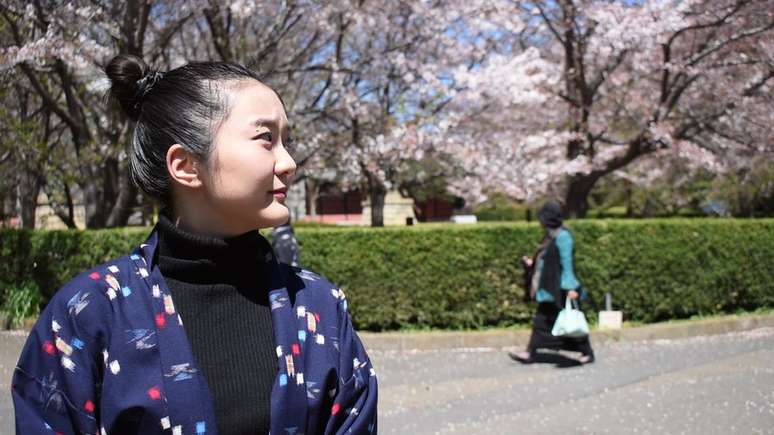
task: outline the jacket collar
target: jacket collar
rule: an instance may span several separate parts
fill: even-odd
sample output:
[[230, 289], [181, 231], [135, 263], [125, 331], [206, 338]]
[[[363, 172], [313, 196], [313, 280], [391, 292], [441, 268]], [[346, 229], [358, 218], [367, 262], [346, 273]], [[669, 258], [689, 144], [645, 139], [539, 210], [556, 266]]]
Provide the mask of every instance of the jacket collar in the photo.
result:
[[[155, 319], [163, 318], [163, 322], [156, 322], [162, 366], [165, 372], [175, 365], [188, 362], [194, 366], [195, 374], [189, 381], [195, 383], [193, 394], [190, 385], [186, 387], [165, 376], [164, 381], [169, 417], [172, 422], [179, 421], [190, 421], [192, 412], [197, 412], [206, 426], [208, 434], [216, 434], [216, 428], [213, 399], [205, 380], [195, 361], [191, 347], [182, 325], [182, 321], [177, 313], [168, 321], [169, 314], [168, 305], [174, 306], [171, 294], [155, 261], [159, 234], [154, 230], [147, 239], [131, 257], [138, 269], [152, 303]], [[308, 416], [306, 387], [303, 379], [304, 361], [297, 338], [297, 321], [287, 287], [287, 269], [282, 268], [270, 250], [263, 258], [269, 277], [267, 281], [276, 349], [279, 359], [277, 376], [272, 390], [271, 407], [271, 433], [301, 433], [305, 431]]]

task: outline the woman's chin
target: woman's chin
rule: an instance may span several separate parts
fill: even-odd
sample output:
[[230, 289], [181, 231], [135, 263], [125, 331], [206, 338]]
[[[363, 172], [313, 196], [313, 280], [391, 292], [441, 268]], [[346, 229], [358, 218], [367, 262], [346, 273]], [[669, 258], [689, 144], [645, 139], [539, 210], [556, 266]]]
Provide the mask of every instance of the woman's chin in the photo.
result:
[[287, 223], [290, 216], [289, 209], [283, 204], [275, 200], [270, 206], [263, 210], [260, 215], [261, 226], [262, 228], [275, 227]]

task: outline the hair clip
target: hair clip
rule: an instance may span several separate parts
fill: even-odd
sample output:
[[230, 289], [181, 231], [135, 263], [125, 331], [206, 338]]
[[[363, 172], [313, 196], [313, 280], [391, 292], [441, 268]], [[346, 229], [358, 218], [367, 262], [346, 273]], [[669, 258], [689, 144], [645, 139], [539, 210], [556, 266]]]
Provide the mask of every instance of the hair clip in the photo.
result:
[[135, 98], [136, 103], [135, 103], [134, 107], [137, 111], [141, 107], [142, 101], [147, 94], [163, 77], [164, 73], [157, 71], [152, 71], [147, 74], [141, 79], [137, 83], [137, 92]]

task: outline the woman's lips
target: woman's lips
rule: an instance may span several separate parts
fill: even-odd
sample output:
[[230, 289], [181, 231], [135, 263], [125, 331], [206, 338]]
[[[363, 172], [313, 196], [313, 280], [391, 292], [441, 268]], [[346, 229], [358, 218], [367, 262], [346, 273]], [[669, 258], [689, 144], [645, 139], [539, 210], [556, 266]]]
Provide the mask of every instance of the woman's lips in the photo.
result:
[[277, 199], [280, 200], [284, 200], [287, 196], [287, 190], [285, 189], [277, 189], [269, 192]]

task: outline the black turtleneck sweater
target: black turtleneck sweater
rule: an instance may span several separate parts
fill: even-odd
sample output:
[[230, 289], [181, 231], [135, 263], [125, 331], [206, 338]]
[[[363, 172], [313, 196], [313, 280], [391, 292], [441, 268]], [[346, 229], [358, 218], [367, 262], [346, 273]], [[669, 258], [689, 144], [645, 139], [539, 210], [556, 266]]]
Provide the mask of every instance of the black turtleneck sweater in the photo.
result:
[[271, 391], [277, 370], [271, 313], [268, 301], [266, 278], [263, 268], [264, 258], [272, 248], [257, 230], [237, 237], [224, 239], [197, 235], [178, 229], [167, 216], [161, 214], [157, 227], [159, 238], [158, 263], [180, 315], [195, 357], [213, 396], [219, 433], [223, 435], [265, 434], [269, 432]]

